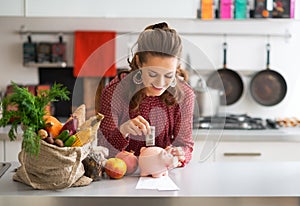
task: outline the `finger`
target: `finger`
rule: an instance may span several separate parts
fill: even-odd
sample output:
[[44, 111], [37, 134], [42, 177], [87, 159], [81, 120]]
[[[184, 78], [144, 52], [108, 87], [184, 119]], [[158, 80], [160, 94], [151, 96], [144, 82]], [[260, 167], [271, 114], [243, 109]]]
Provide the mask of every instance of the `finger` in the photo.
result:
[[146, 127], [143, 122], [142, 122], [137, 118], [133, 119], [132, 120], [133, 124], [134, 124], [142, 130], [146, 128]]
[[149, 132], [148, 131], [146, 127], [142, 129], [141, 130], [143, 134], [144, 135], [148, 135]]
[[182, 164], [178, 157], [176, 155], [177, 160], [177, 164], [176, 167], [181, 167], [182, 165]]
[[183, 151], [180, 147], [174, 147], [171, 152], [172, 155], [177, 156], [184, 156], [185, 153]]
[[142, 133], [139, 127], [133, 122], [132, 121], [129, 125], [130, 130], [135, 132], [133, 133], [131, 134], [138, 135], [142, 135]]
[[179, 154], [177, 150], [173, 148], [171, 151], [171, 154], [174, 156], [179, 156]]
[[176, 147], [171, 147], [170, 149], [170, 153], [174, 156], [178, 156], [178, 151]]
[[174, 148], [174, 147], [170, 145], [170, 147], [169, 145], [166, 149], [168, 153], [174, 156], [176, 156], [176, 148]]
[[183, 147], [177, 147], [177, 149], [179, 156], [184, 156], [185, 154], [185, 153], [182, 148]]
[[178, 160], [183, 162], [184, 160], [185, 162], [185, 156], [178, 156]]
[[134, 135], [138, 135], [136, 131], [130, 128], [128, 128], [128, 134]]
[[145, 126], [150, 126], [148, 121], [143, 117], [140, 115], [136, 117], [139, 121], [143, 122], [143, 124], [147, 125]]
[[169, 153], [171, 153], [171, 148], [172, 150], [171, 146], [168, 146], [164, 149]]
[[148, 132], [147, 128], [145, 124], [146, 123], [148, 122], [141, 121], [141, 119], [137, 117], [133, 119], [132, 120], [132, 121], [141, 131], [145, 136]]
[[128, 125], [127, 131], [129, 134], [134, 135], [138, 135], [138, 133], [133, 127], [129, 126]]
[[146, 135], [148, 134], [148, 131], [146, 125], [142, 122], [138, 121], [137, 123], [136, 121], [136, 124], [143, 134]]
[[136, 126], [133, 126], [132, 128], [137, 134], [138, 135], [142, 135], [142, 132], [140, 128]]
[[142, 129], [145, 129], [142, 131], [146, 132], [144, 134], [146, 135], [151, 133], [150, 125], [148, 121], [141, 116], [139, 116], [137, 117], [140, 122], [146, 127]]

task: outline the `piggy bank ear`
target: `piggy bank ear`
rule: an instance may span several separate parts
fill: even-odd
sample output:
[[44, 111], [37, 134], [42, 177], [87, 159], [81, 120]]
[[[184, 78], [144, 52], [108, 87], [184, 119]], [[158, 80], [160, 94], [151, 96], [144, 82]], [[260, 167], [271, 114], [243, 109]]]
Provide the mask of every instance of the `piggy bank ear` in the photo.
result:
[[140, 153], [142, 153], [146, 148], [147, 147], [143, 147], [140, 149]]

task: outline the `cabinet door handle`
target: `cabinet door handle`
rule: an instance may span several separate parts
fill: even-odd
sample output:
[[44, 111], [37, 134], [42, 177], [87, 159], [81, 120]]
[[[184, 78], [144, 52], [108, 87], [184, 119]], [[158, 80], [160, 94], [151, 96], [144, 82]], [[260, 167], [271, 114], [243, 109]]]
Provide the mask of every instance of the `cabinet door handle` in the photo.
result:
[[226, 152], [225, 151], [224, 156], [259, 156], [263, 155], [259, 152], [252, 152], [254, 153], [247, 152], [243, 153], [245, 152], [236, 152], [238, 153], [232, 152]]

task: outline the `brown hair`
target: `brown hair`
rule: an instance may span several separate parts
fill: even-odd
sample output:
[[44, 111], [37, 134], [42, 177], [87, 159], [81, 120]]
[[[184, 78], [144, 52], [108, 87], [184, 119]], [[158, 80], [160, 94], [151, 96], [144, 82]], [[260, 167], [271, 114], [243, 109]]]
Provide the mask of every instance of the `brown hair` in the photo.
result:
[[[128, 58], [129, 67], [131, 68], [130, 73], [139, 70], [139, 66], [137, 61], [137, 57], [138, 58], [140, 65], [147, 61], [148, 58], [152, 56], [167, 57], [173, 57], [180, 58], [182, 51], [182, 43], [181, 39], [178, 34], [174, 29], [169, 28], [168, 24], [164, 22], [152, 25], [146, 27], [144, 31], [140, 34], [138, 39], [134, 46], [137, 46], [137, 50], [130, 62]], [[178, 83], [179, 79], [177, 77], [181, 75], [185, 81], [187, 78], [187, 74], [180, 67], [180, 65], [178, 65], [176, 73], [176, 79], [177, 83], [175, 87], [169, 87], [160, 97], [167, 105], [171, 106], [175, 104], [181, 100], [183, 93]], [[142, 99], [145, 95], [143, 87], [142, 89], [132, 95], [130, 102], [130, 109], [135, 110], [139, 108], [139, 105]], [[133, 82], [132, 85], [138, 87]]]

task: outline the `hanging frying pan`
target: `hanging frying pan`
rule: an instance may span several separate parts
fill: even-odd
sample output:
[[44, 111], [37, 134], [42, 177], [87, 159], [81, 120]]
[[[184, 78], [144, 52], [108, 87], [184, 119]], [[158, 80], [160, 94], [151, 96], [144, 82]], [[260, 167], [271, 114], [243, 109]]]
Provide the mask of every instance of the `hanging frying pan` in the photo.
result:
[[250, 90], [251, 94], [255, 101], [262, 105], [267, 106], [272, 106], [277, 104], [283, 100], [287, 92], [287, 85], [285, 80], [283, 76], [279, 73], [275, 71], [270, 69], [270, 46], [269, 42], [266, 46], [267, 52], [267, 68], [255, 74], [250, 83]]
[[227, 61], [227, 44], [225, 41], [223, 44], [223, 68], [221, 68], [214, 72], [213, 73], [207, 80], [207, 84], [209, 87], [223, 91], [222, 93], [221, 100], [222, 98], [221, 104], [224, 105], [230, 105], [238, 101], [242, 95], [243, 93], [244, 87], [242, 79], [238, 73], [226, 67]]

